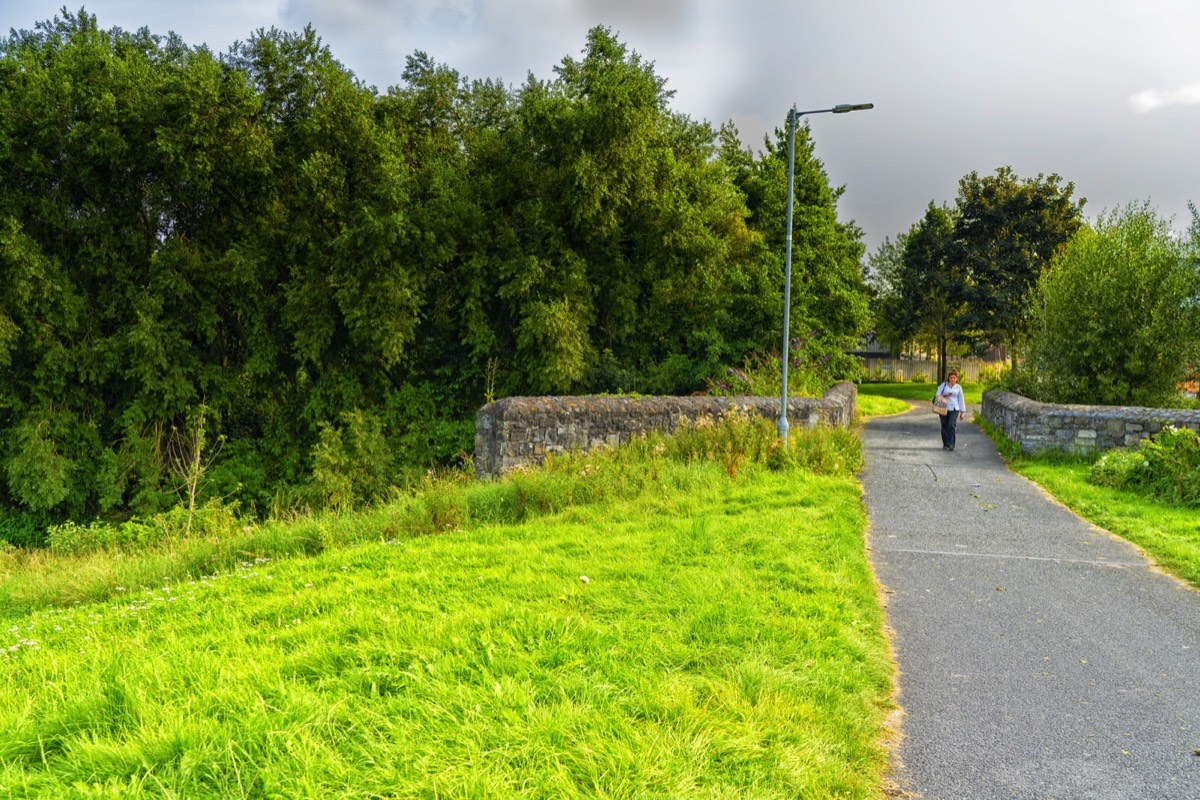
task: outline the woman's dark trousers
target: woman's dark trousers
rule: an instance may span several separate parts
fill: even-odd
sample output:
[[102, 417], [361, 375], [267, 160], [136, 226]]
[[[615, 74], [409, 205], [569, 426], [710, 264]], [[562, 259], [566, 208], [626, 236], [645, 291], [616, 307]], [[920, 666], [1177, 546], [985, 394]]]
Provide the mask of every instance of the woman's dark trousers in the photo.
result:
[[960, 412], [956, 410], [951, 410], [945, 415], [940, 417], [941, 427], [941, 436], [944, 448], [953, 450], [955, 446], [956, 436], [956, 423]]

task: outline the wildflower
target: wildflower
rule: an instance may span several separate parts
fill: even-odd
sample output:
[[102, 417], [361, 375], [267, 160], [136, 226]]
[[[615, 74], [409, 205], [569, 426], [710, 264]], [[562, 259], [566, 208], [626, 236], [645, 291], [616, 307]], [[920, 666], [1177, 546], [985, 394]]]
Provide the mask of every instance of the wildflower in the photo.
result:
[[1143, 465], [1144, 467], [1148, 467], [1149, 465], [1148, 459], [1147, 461], [1143, 461]]
[[586, 585], [590, 583], [590, 579], [585, 575], [581, 575], [580, 580], [582, 584]]

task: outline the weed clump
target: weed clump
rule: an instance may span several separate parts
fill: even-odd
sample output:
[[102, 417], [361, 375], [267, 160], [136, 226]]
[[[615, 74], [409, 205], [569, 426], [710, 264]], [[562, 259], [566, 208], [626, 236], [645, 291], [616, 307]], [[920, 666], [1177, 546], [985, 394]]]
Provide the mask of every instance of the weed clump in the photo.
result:
[[1156, 435], [1143, 441], [1135, 449], [1110, 451], [1095, 462], [1089, 473], [1089, 480], [1092, 484], [1129, 490], [1141, 495], [1184, 506], [1200, 507], [1200, 436], [1193, 430], [1169, 426]]

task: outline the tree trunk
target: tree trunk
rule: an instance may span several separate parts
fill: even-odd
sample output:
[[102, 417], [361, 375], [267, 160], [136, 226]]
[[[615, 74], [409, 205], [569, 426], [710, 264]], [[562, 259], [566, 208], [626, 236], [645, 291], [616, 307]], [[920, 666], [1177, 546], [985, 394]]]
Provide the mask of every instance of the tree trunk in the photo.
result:
[[945, 382], [947, 370], [947, 349], [949, 338], [945, 332], [940, 332], [938, 338], [938, 380], [939, 384]]

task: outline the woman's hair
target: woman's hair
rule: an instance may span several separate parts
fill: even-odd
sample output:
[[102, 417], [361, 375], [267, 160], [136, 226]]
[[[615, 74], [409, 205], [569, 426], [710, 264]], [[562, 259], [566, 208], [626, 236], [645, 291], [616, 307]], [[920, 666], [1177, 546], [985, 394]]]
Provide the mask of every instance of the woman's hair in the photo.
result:
[[957, 369], [953, 369], [953, 368], [948, 371], [947, 375], [947, 379], [951, 376], [959, 376]]

